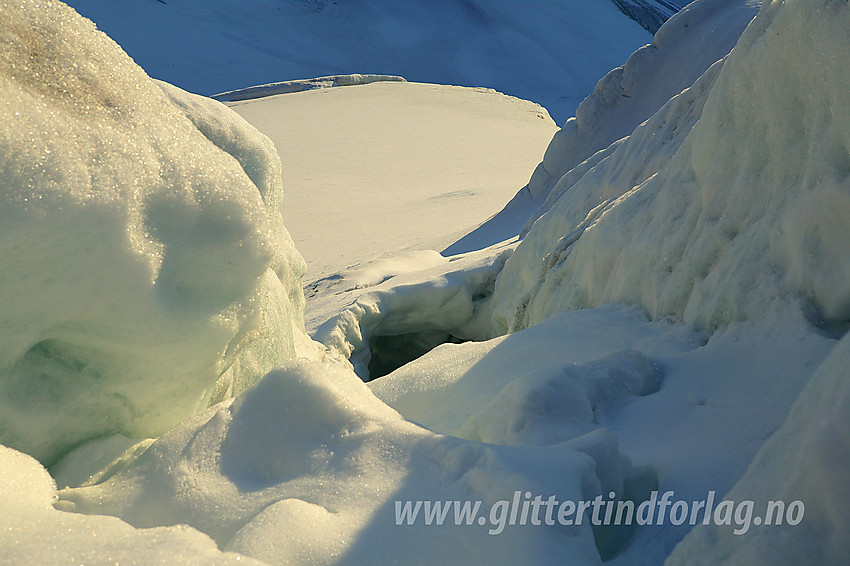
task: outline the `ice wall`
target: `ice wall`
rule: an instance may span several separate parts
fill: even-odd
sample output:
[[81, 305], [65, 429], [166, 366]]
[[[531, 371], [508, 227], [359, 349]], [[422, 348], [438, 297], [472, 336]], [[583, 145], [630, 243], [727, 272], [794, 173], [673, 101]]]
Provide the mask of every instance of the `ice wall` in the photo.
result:
[[[850, 253], [844, 243], [850, 236], [850, 93], [847, 89], [850, 9], [843, 3], [791, 0], [766, 4], [727, 59], [710, 88], [703, 88], [715, 69], [666, 106], [569, 189], [548, 212], [537, 221], [500, 274], [495, 291], [497, 322], [513, 329], [534, 324], [556, 312], [617, 301], [640, 304], [654, 317], [672, 315], [708, 328], [759, 315], [778, 302], [795, 302], [817, 323], [844, 321], [850, 316]], [[705, 105], [696, 120], [686, 118], [694, 105]], [[599, 184], [598, 179], [620, 178], [617, 184]], [[659, 160], [657, 169], [646, 171], [647, 161]], [[682, 104], [683, 97], [695, 96], [690, 104]], [[633, 173], [634, 183], [621, 182]]]
[[628, 135], [639, 125], [651, 116], [672, 97], [689, 86], [713, 64], [724, 57], [734, 46], [743, 30], [755, 14], [757, 6], [744, 0], [700, 0], [689, 5], [669, 19], [656, 33], [652, 44], [644, 46], [631, 55], [625, 64], [612, 70], [598, 82], [592, 93], [579, 105], [574, 118], [570, 118], [556, 134], [525, 189], [516, 197], [534, 200], [540, 209], [531, 216], [525, 230], [552, 205], [552, 199], [547, 199], [552, 188], [568, 172], [615, 141]]
[[194, 99], [172, 88], [167, 96], [112, 40], [60, 2], [4, 1], [0, 5], [0, 182], [0, 442], [29, 453], [48, 463], [81, 441], [114, 431], [133, 437], [161, 434], [208, 403], [242, 390], [278, 361], [294, 356], [296, 336], [303, 331], [302, 260], [294, 249], [277, 210], [281, 194], [278, 160], [269, 141], [221, 104]]

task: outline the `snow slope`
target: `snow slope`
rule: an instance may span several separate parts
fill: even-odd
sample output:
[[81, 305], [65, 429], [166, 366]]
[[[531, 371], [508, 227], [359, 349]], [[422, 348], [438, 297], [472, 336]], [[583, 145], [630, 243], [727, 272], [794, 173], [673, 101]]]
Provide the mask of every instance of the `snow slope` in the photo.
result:
[[533, 103], [502, 95], [491, 90], [397, 82], [379, 82], [374, 84], [315, 90], [232, 103], [230, 107], [272, 139], [283, 162], [283, 178], [287, 195], [282, 214], [297, 246], [308, 262], [308, 282], [337, 274], [344, 269], [402, 249], [440, 249], [497, 211], [525, 180], [556, 128], [544, 109]]
[[497, 216], [447, 249], [446, 253], [451, 254], [477, 249], [504, 239], [527, 232], [533, 222], [547, 210], [573, 183], [614, 149], [613, 143], [629, 135], [635, 128], [648, 119], [672, 97], [691, 85], [713, 64], [724, 57], [734, 46], [743, 30], [758, 10], [756, 4], [745, 0], [703, 0], [693, 3], [667, 21], [654, 37], [653, 43], [639, 49], [622, 65], [607, 73], [579, 106], [574, 117], [569, 119], [552, 139], [541, 161], [526, 184]]
[[411, 81], [493, 88], [504, 93], [540, 103], [562, 124], [605, 72], [622, 62], [634, 49], [651, 40], [651, 35], [622, 13], [609, 1], [590, 0], [478, 1], [453, 0], [389, 2], [385, 0], [368, 0], [339, 2], [291, 0], [169, 0], [163, 3], [152, 0], [73, 0], [68, 3], [114, 38], [150, 75], [204, 95], [271, 82], [338, 74], [365, 73], [400, 75]]
[[665, 21], [690, 2], [686, 0], [612, 0], [617, 7], [625, 14], [640, 24], [651, 33], [655, 33]]
[[799, 397], [782, 427], [769, 439], [743, 477], [729, 492], [728, 497], [739, 500], [754, 499], [759, 502], [780, 500], [785, 502], [802, 501], [805, 505], [804, 521], [797, 525], [781, 524], [768, 529], [757, 529], [742, 536], [731, 535], [722, 529], [701, 526], [693, 530], [669, 558], [667, 564], [799, 564], [804, 563], [841, 564], [846, 561], [848, 542], [843, 534], [850, 523], [850, 485], [846, 473], [850, 451], [847, 429], [849, 407], [847, 369], [850, 358], [850, 340], [844, 338], [820, 367]]

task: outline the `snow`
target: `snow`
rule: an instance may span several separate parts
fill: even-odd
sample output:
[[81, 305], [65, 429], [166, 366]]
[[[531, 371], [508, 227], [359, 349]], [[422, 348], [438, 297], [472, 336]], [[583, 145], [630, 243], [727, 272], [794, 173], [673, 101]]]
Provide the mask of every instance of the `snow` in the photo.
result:
[[[790, 405], [822, 360], [829, 355], [836, 342], [808, 326], [797, 313], [776, 314], [756, 323], [740, 323], [713, 335], [667, 321], [650, 321], [640, 309], [617, 304], [560, 314], [523, 331], [483, 342], [442, 345], [385, 377], [368, 384], [374, 393], [409, 419], [440, 433], [498, 444], [551, 446], [575, 440], [589, 432], [605, 430], [616, 438], [620, 452], [631, 459], [633, 471], [649, 470], [660, 491], [674, 490], [678, 497], [697, 501], [712, 489], [724, 494], [739, 479], [766, 437], [781, 425]], [[659, 564], [690, 527], [666, 525], [638, 531], [623, 554], [616, 559], [618, 564]], [[770, 356], [753, 356], [753, 352], [771, 352]], [[757, 492], [738, 499], [752, 499], [763, 492]]]
[[5, 511], [0, 517], [0, 563], [74, 564], [109, 565], [119, 563], [137, 563], [142, 556], [145, 564], [164, 565], [177, 563], [191, 565], [205, 565], [262, 564], [246, 556], [221, 552], [209, 537], [193, 529], [184, 526], [160, 527], [144, 530], [136, 529], [115, 517], [79, 515], [62, 512], [51, 507], [56, 495], [55, 482], [45, 470], [34, 458], [0, 445], [0, 507]]
[[[490, 321], [491, 312], [487, 302], [498, 274], [512, 250], [512, 246], [506, 245], [450, 259], [440, 257], [431, 267], [387, 277], [391, 264], [382, 261], [372, 265], [386, 279], [373, 287], [345, 289], [350, 278], [356, 278], [362, 272], [355, 270], [351, 276], [342, 277], [327, 287], [312, 287], [309, 291], [317, 300], [308, 317], [308, 329], [313, 337], [325, 346], [330, 355], [350, 361], [355, 372], [366, 380], [376, 377], [374, 362], [386, 369], [396, 360], [405, 363], [447, 340], [483, 340], [494, 336]], [[373, 360], [377, 342], [386, 339], [392, 340], [384, 345], [384, 353], [393, 352], [393, 359]]]
[[586, 564], [598, 563], [590, 526], [519, 528], [494, 537], [478, 525], [463, 529], [439, 528], [400, 528], [395, 521], [394, 500], [425, 500], [439, 493], [442, 500], [469, 499], [491, 502], [508, 497], [517, 489], [586, 497], [621, 489], [622, 479], [615, 445], [604, 435], [549, 449], [487, 445], [436, 434], [407, 421], [375, 397], [355, 374], [329, 365], [304, 361], [288, 362], [234, 401], [228, 401], [188, 420], [163, 436], [123, 469], [97, 485], [60, 491], [59, 509], [115, 515], [138, 527], [183, 523], [209, 534], [221, 548], [247, 554], [272, 563], [309, 564], [334, 562], [338, 564], [461, 563], [482, 559], [492, 562], [519, 563], [532, 547], [541, 564], [560, 564], [563, 554], [579, 557]]
[[[631, 138], [568, 190], [550, 210], [536, 222], [508, 262], [496, 285], [496, 310], [508, 326], [516, 328], [535, 323], [558, 311], [620, 301], [642, 305], [654, 318], [670, 315], [710, 328], [761, 315], [783, 301], [801, 302], [815, 324], [845, 320], [850, 306], [845, 267], [849, 260], [844, 242], [848, 236], [846, 184], [850, 97], [844, 86], [847, 76], [839, 54], [846, 51], [846, 31], [832, 23], [822, 35], [820, 22], [785, 16], [770, 30], [776, 7], [765, 11], [753, 22], [720, 70], [713, 87], [697, 94], [705, 99], [702, 114], [689, 131], [678, 130], [681, 145], [655, 137], [655, 148], [668, 161], [649, 177], [637, 178], [637, 185], [620, 184], [603, 195], [594, 179], [614, 168], [642, 170], [646, 148], [629, 158]], [[641, 139], [682, 116], [675, 99], [638, 130]]]
[[731, 498], [760, 500], [802, 501], [805, 505], [805, 516], [801, 524], [776, 526], [766, 529], [754, 529], [741, 536], [732, 536], [720, 528], [701, 527], [695, 528], [670, 557], [667, 564], [714, 564], [721, 560], [726, 564], [796, 564], [812, 562], [823, 564], [839, 564], [846, 560], [849, 545], [843, 535], [850, 520], [850, 492], [846, 473], [850, 446], [847, 436], [848, 398], [847, 366], [850, 361], [850, 342], [846, 337], [832, 351], [803, 390], [782, 427], [767, 441], [741, 479], [727, 495]]
[[[270, 130], [267, 138], [224, 105], [150, 79], [106, 37], [58, 2], [0, 2], [0, 185], [0, 509], [0, 562], [87, 563], [452, 564], [751, 564], [844, 563], [848, 522], [847, 441], [848, 198], [850, 128], [847, 59], [850, 6], [826, 0], [775, 0], [764, 4], [730, 53], [730, 46], [755, 10], [745, 2], [699, 0], [661, 28], [655, 42], [601, 82], [576, 119], [612, 136], [619, 116], [635, 126], [582, 157], [550, 148], [553, 178], [538, 201], [512, 203], [493, 222], [440, 254], [441, 245], [491, 212], [456, 187], [470, 179], [498, 178], [524, 142], [518, 130], [555, 129], [540, 107], [487, 90], [385, 81], [271, 96], [233, 106]], [[696, 502], [711, 492], [736, 501], [800, 500], [807, 511], [800, 525], [756, 526], [738, 535], [734, 525], [594, 527], [589, 524], [509, 526], [494, 535], [492, 520], [464, 525], [398, 525], [399, 501], [481, 501], [485, 508], [520, 493], [587, 501], [597, 497], [643, 502], [653, 490]], [[310, 231], [323, 240], [305, 304], [301, 280], [306, 268], [284, 226], [279, 211], [312, 215]], [[464, 115], [498, 127], [471, 135], [451, 168], [446, 155], [417, 170], [446, 140], [465, 133]], [[407, 203], [390, 225], [375, 221], [394, 206], [386, 190], [445, 166], [453, 176], [399, 188], [392, 196]], [[496, 242], [499, 230], [529, 222], [524, 238]], [[462, 205], [426, 207], [422, 196], [453, 195]], [[418, 214], [432, 222], [431, 234], [411, 238]], [[494, 152], [496, 135], [504, 152], [491, 165], [471, 157]], [[338, 4], [281, 4], [330, 14]], [[353, 169], [372, 152], [377, 166], [369, 176]], [[666, 61], [686, 77], [659, 78]], [[287, 171], [301, 167], [303, 195]], [[345, 216], [330, 212], [349, 195]], [[341, 127], [355, 113], [369, 120]], [[351, 245], [359, 230], [373, 238]], [[329, 255], [348, 246], [351, 259]], [[328, 167], [339, 153], [344, 167]]]
[[296, 245], [307, 261], [309, 282], [336, 275], [344, 269], [405, 251], [439, 250], [495, 212], [526, 182], [529, 169], [538, 161], [556, 128], [546, 111], [534, 103], [499, 94], [492, 90], [396, 82], [378, 82], [364, 85], [306, 91], [233, 103], [230, 107], [272, 139], [283, 162], [283, 178], [288, 197], [281, 213]]
[[646, 29], [652, 33], [656, 33], [663, 23], [673, 15], [688, 4], [687, 0], [676, 0], [672, 1], [664, 0], [612, 0], [617, 7], [625, 14], [639, 23]]
[[[52, 2], [41, 8], [27, 2], [3, 4], [0, 38], [6, 47], [0, 57], [0, 254], [3, 258], [0, 321], [0, 441], [49, 463], [83, 441], [113, 432], [133, 437], [159, 435], [213, 400], [238, 393], [280, 361], [295, 355], [296, 334], [303, 333], [302, 260], [293, 247], [277, 210], [280, 198], [279, 162], [270, 141], [220, 104], [168, 88], [172, 98], [184, 102], [179, 108], [110, 40], [64, 5]], [[191, 111], [202, 132], [183, 114]]]
[[[671, 98], [693, 84], [709, 67], [727, 54], [757, 10], [756, 4], [739, 0], [702, 0], [689, 5], [667, 21], [654, 37], [653, 43], [636, 50], [626, 62], [606, 74], [552, 139], [542, 159], [526, 185], [498, 215], [448, 249], [450, 253], [470, 251], [519, 234], [527, 233], [533, 222], [556, 203], [565, 186], [564, 176], [569, 174], [572, 180], [567, 187], [607, 155], [598, 152], [612, 150], [612, 143], [631, 134], [635, 128], [655, 114]], [[556, 185], [561, 185], [562, 191], [550, 194]]]
[[652, 37], [608, 0], [478, 0], [421, 0], [401, 2], [378, 0], [343, 2], [292, 0], [170, 0], [161, 3], [150, 0], [73, 0], [68, 3], [116, 40], [149, 74], [190, 91], [206, 95], [273, 82], [352, 73], [397, 75], [418, 82], [486, 87], [544, 105], [560, 124], [575, 112], [575, 108], [604, 73], [618, 65], [633, 51]]

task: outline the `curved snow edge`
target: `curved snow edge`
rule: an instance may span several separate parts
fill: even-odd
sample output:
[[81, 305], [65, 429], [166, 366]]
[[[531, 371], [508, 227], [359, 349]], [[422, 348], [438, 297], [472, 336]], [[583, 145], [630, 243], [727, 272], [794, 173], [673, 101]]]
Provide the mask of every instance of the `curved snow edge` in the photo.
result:
[[253, 86], [212, 95], [213, 99], [224, 102], [234, 102], [282, 94], [286, 94], [315, 89], [369, 84], [376, 82], [408, 82], [405, 78], [399, 76], [375, 74], [351, 74], [347, 75], [337, 75], [306, 79], [299, 79]]

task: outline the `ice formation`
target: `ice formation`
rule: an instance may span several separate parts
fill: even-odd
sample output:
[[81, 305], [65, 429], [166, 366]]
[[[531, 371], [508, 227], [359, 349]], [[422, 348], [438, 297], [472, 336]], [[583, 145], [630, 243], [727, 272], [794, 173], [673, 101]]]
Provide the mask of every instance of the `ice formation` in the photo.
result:
[[[850, 317], [849, 255], [844, 243], [850, 235], [850, 207], [846, 187], [850, 166], [850, 93], [847, 89], [847, 11], [845, 5], [799, 0], [765, 5], [721, 68], [712, 88], [704, 88], [707, 76], [669, 103], [594, 168], [565, 191], [556, 204], [535, 223], [498, 278], [495, 291], [498, 322], [514, 329], [532, 325], [555, 312], [619, 301], [642, 305], [654, 318], [670, 315], [710, 328], [761, 314], [777, 303], [802, 299], [814, 323], [843, 321]], [[641, 171], [648, 157], [666, 160], [657, 171], [636, 177], [634, 182], [603, 184], [597, 179], [623, 175], [614, 169]], [[682, 96], [705, 105], [697, 121], [683, 119]], [[670, 125], [684, 122], [687, 127], [670, 129]]]
[[[693, 84], [708, 68], [727, 54], [757, 10], [757, 4], [741, 0], [703, 0], [692, 3], [669, 19], [655, 35], [652, 43], [635, 51], [623, 65], [612, 70], [598, 82], [592, 92], [581, 102], [575, 113], [554, 136], [526, 186], [522, 188], [497, 216], [446, 250], [450, 253], [478, 249], [478, 241], [483, 237], [493, 244], [492, 233], [504, 238], [527, 233], [534, 221], [555, 204], [564, 190], [611, 153], [616, 147], [615, 142], [630, 135], [641, 123], [653, 116], [668, 100]], [[700, 110], [683, 110], [696, 118]], [[646, 158], [660, 152], [648, 149]], [[640, 168], [641, 164], [632, 162], [631, 167]]]
[[49, 462], [84, 440], [115, 431], [132, 437], [157, 436], [211, 402], [242, 390], [279, 361], [293, 356], [304, 310], [299, 281], [304, 263], [292, 246], [277, 209], [281, 195], [278, 159], [269, 141], [222, 105], [168, 88], [171, 99], [105, 35], [62, 3], [3, 2], [0, 12], [0, 91], [0, 283], [0, 441]]
[[[114, 44], [66, 7], [54, 2], [0, 1], [0, 228], [0, 441], [52, 464], [63, 491], [31, 456], [0, 446], [0, 552], [0, 562], [119, 561], [312, 564], [487, 563], [615, 564], [745, 564], [842, 563], [847, 554], [848, 481], [846, 321], [850, 318], [850, 197], [849, 5], [829, 0], [775, 0], [765, 3], [730, 54], [712, 65], [629, 135], [558, 178], [546, 208], [521, 243], [448, 260], [425, 253], [349, 275], [369, 290], [317, 333], [329, 350], [363, 366], [377, 338], [402, 335], [396, 346], [417, 342], [430, 331], [483, 339], [501, 331], [519, 331], [478, 343], [445, 344], [368, 386], [344, 363], [289, 358], [319, 349], [303, 333], [302, 263], [279, 218], [280, 165], [269, 142], [218, 103], [151, 81]], [[754, 529], [740, 537], [724, 526], [699, 526], [686, 535], [687, 525], [607, 532], [587, 525], [514, 527], [494, 536], [490, 524], [398, 525], [396, 501], [498, 501], [518, 491], [585, 501], [606, 493], [638, 499], [656, 486], [693, 499], [713, 488], [733, 499], [805, 499], [807, 522], [792, 527]], [[702, 13], [737, 22], [750, 8], [718, 0], [701, 0], [677, 20]]]

